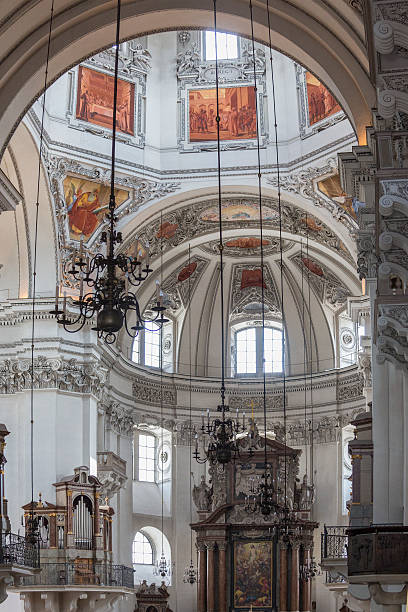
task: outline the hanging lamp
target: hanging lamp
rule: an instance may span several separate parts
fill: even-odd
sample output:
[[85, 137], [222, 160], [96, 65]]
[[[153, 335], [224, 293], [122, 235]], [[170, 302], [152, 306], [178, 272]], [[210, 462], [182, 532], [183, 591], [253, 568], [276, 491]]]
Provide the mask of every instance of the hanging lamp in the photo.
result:
[[85, 253], [82, 240], [79, 249], [74, 252], [67, 272], [71, 276], [74, 287], [79, 285], [79, 298], [73, 302], [73, 312], [68, 312], [66, 293], [64, 297], [62, 307], [59, 301], [59, 286], [56, 287], [55, 308], [50, 313], [57, 317], [57, 322], [67, 331], [73, 333], [79, 331], [96, 316], [96, 326], [92, 328], [106, 343], [111, 344], [115, 342], [118, 332], [124, 327], [129, 336], [134, 337], [149, 324], [154, 322], [159, 330], [167, 321], [163, 314], [165, 309], [161, 292], [157, 291], [155, 304], [151, 309], [154, 317], [148, 318], [143, 315], [134, 289], [140, 286], [153, 271], [150, 265], [148, 244], [133, 257], [116, 251], [115, 246], [122, 242], [122, 234], [117, 229], [115, 186], [116, 138], [117, 120], [118, 76], [120, 37], [121, 0], [117, 0], [117, 9], [113, 103], [110, 195], [107, 218], [108, 229], [101, 234], [101, 241], [106, 244], [105, 252], [98, 253], [91, 258]]
[[261, 293], [262, 317], [262, 335], [261, 346], [263, 377], [263, 404], [264, 438], [264, 457], [263, 472], [258, 482], [251, 482], [250, 490], [245, 499], [245, 510], [249, 513], [254, 513], [259, 511], [265, 517], [270, 515], [276, 506], [272, 472], [271, 468], [268, 464], [267, 449], [267, 421], [266, 388], [265, 345], [265, 307], [264, 258], [262, 187], [259, 123], [258, 110], [257, 85], [255, 46], [252, 0], [249, 3], [251, 30], [252, 56], [255, 99], [256, 126], [257, 136], [257, 163], [259, 210], [260, 238]]
[[51, 3], [46, 58], [46, 64], [44, 78], [44, 91], [42, 99], [41, 123], [36, 188], [35, 218], [34, 241], [33, 273], [32, 290], [32, 307], [31, 338], [31, 351], [30, 374], [31, 379], [30, 394], [30, 472], [31, 494], [30, 511], [29, 516], [26, 521], [26, 529], [25, 531], [26, 539], [33, 544], [38, 544], [39, 540], [39, 531], [38, 518], [34, 514], [34, 408], [34, 395], [35, 381], [34, 377], [35, 363], [34, 355], [35, 341], [35, 316], [38, 249], [39, 211], [41, 170], [44, 141], [44, 132], [45, 110], [48, 81], [48, 74], [50, 54], [50, 50], [54, 13], [54, 0]]
[[[220, 113], [219, 91], [218, 47], [217, 36], [217, 9], [216, 0], [213, 0], [215, 43], [215, 69], [216, 103], [217, 149], [218, 206], [219, 224], [220, 277], [221, 345], [221, 404], [216, 408], [221, 417], [211, 420], [209, 408], [207, 412], [207, 423], [203, 414], [201, 427], [195, 436], [195, 449], [193, 455], [197, 463], [216, 462], [225, 465], [239, 456], [239, 446], [237, 440], [237, 434], [245, 431], [245, 413], [240, 424], [238, 412], [237, 418], [227, 417], [229, 409], [225, 402], [225, 332], [224, 309], [224, 277], [222, 208], [221, 173]], [[201, 456], [199, 448], [199, 437], [204, 452]]]
[[[189, 504], [190, 526], [190, 564], [184, 570], [183, 582], [191, 585], [197, 583], [197, 571], [194, 566], [193, 561], [193, 535], [191, 526], [192, 522], [192, 446], [191, 448], [193, 431], [192, 420], [192, 365], [191, 342], [191, 274], [188, 279], [188, 321], [189, 343], [189, 452], [189, 477], [190, 489]], [[188, 258], [188, 265], [190, 270], [191, 262], [191, 247], [189, 243]]]

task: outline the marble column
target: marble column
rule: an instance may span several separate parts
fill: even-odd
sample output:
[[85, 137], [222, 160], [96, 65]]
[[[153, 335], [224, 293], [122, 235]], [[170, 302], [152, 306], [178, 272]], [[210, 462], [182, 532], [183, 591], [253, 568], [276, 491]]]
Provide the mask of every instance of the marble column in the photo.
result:
[[207, 550], [205, 545], [201, 543], [198, 543], [197, 546], [199, 554], [199, 568], [198, 591], [198, 612], [206, 612], [207, 609], [206, 604], [206, 598], [207, 576]]
[[219, 582], [218, 586], [219, 590], [218, 605], [219, 612], [227, 612], [227, 594], [226, 592], [227, 588], [226, 571], [227, 573], [226, 562], [226, 552], [227, 542], [218, 542], [219, 558]]
[[297, 542], [293, 542], [291, 549], [291, 585], [290, 589], [291, 595], [291, 599], [290, 612], [299, 612], [299, 545]]
[[[311, 577], [307, 580], [302, 579], [302, 591], [301, 608], [300, 608], [302, 612], [310, 612], [311, 606]], [[305, 546], [303, 553], [303, 563], [306, 567], [310, 567], [310, 549]]]
[[215, 608], [215, 542], [211, 542], [206, 545], [207, 547], [207, 612], [218, 612]]
[[54, 548], [53, 549], [57, 548], [57, 534], [56, 517], [56, 513], [52, 513], [49, 515], [50, 537], [49, 535], [50, 543], [50, 548]]
[[280, 544], [280, 566], [279, 589], [279, 608], [280, 612], [286, 612], [288, 608], [287, 605], [287, 591], [288, 573], [287, 569], [288, 551], [287, 544], [281, 541]]

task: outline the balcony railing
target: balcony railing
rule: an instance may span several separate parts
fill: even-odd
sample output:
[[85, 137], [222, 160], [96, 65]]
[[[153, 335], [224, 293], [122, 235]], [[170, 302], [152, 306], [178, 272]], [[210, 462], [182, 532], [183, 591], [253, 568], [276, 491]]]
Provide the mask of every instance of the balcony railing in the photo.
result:
[[321, 560], [328, 559], [347, 559], [347, 554], [348, 545], [347, 526], [326, 526], [325, 524], [323, 533], [321, 535]]
[[34, 544], [29, 542], [22, 536], [10, 533], [6, 533], [2, 532], [0, 540], [1, 541], [0, 554], [0, 565], [17, 565], [29, 568], [38, 569], [40, 565], [40, 556], [38, 544]]
[[134, 585], [133, 573], [134, 569], [121, 565], [114, 565], [102, 563], [92, 562], [92, 560], [69, 563], [47, 563], [41, 564], [41, 572], [34, 576], [27, 576], [22, 579], [22, 586], [54, 586], [79, 585], [84, 586], [88, 585], [106, 587], [120, 587], [133, 589]]

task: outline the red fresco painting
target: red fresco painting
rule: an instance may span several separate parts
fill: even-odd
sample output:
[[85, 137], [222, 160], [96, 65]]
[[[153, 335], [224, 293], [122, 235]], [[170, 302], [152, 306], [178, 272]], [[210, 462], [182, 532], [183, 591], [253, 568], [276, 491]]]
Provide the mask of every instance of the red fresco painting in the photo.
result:
[[[241, 290], [252, 287], [262, 287], [262, 273], [261, 269], [257, 269], [253, 270], [243, 270], [241, 278]], [[265, 281], [263, 284], [264, 288], [266, 288]]]
[[327, 89], [314, 75], [309, 72], [306, 72], [306, 83], [309, 113], [309, 124], [312, 125], [342, 110], [337, 101]]
[[168, 221], [165, 221], [165, 222], [161, 224], [158, 231], [156, 235], [156, 237], [160, 239], [161, 238], [169, 239], [173, 237], [175, 235], [178, 228], [178, 224], [173, 224]]
[[197, 262], [191, 262], [190, 264], [183, 268], [180, 272], [178, 276], [178, 280], [179, 282], [183, 282], [186, 280], [193, 274], [197, 267]]
[[320, 277], [324, 277], [324, 273], [321, 267], [312, 260], [308, 258], [304, 258], [302, 259], [304, 266], [314, 274]]
[[[261, 243], [261, 239], [254, 237], [239, 237], [239, 238], [228, 241], [225, 246], [228, 247], [235, 247], [245, 249], [256, 248], [260, 247]], [[263, 240], [262, 243], [263, 246], [266, 246], [270, 244], [270, 240]]]
[[[256, 113], [255, 92], [253, 86], [219, 88], [220, 140], [252, 139], [256, 137]], [[216, 140], [217, 136], [216, 117], [216, 89], [195, 89], [189, 91], [189, 122], [190, 126], [189, 137], [190, 142]]]
[[[76, 116], [79, 119], [107, 128], [112, 128], [113, 108], [113, 98], [114, 78], [104, 73], [80, 66], [78, 74], [78, 86]], [[118, 130], [127, 134], [134, 135], [134, 84], [118, 78], [117, 128]]]

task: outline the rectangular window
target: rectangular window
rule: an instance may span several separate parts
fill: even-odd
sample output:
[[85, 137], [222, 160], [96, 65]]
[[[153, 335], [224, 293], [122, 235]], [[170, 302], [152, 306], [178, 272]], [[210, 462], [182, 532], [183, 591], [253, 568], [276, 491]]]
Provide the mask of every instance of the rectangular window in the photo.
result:
[[[234, 59], [238, 58], [238, 40], [236, 35], [232, 34], [217, 32], [217, 50], [218, 60]], [[215, 31], [205, 31], [205, 61], [215, 61], [216, 57], [215, 38]]]
[[283, 336], [282, 331], [274, 328], [265, 328], [264, 343], [265, 369], [265, 373], [277, 373], [282, 372], [283, 364], [283, 344], [282, 346]]
[[146, 329], [144, 333], [145, 337], [145, 359], [144, 361], [146, 366], [156, 367], [160, 367], [160, 330], [150, 330]]
[[138, 477], [139, 481], [150, 482], [155, 482], [155, 437], [151, 435], [139, 434], [138, 441]]
[[256, 373], [257, 368], [256, 367], [256, 332], [255, 328], [248, 328], [250, 329], [245, 329], [237, 333], [236, 338], [236, 370], [238, 374], [245, 374]]

